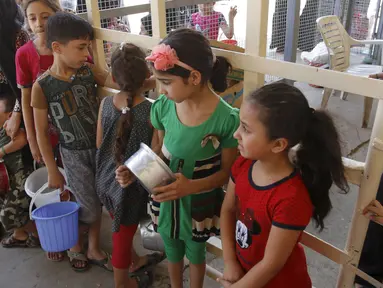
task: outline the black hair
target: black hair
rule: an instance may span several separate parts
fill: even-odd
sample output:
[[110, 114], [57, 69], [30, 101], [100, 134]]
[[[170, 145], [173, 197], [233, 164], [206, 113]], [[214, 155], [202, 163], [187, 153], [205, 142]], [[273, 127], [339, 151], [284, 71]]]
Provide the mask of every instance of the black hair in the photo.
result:
[[[127, 106], [129, 110], [132, 108], [134, 97], [143, 86], [145, 80], [150, 73], [149, 68], [145, 60], [146, 54], [138, 47], [133, 44], [128, 43], [126, 44], [122, 44], [121, 47], [116, 49], [113, 54], [111, 60], [112, 75], [115, 81], [120, 87], [121, 91], [126, 92], [128, 96], [127, 101]], [[114, 149], [115, 159], [118, 164], [121, 164], [124, 159], [125, 154], [132, 127], [133, 119], [133, 113], [127, 110], [125, 114], [122, 113], [117, 124], [117, 136], [115, 142]]]
[[[202, 77], [202, 84], [206, 83], [210, 81], [214, 90], [218, 92], [224, 92], [227, 88], [227, 82], [226, 78], [232, 67], [226, 58], [219, 56], [217, 56], [214, 63], [214, 56], [208, 39], [207, 39], [199, 32], [186, 28], [181, 28], [168, 33], [170, 34], [159, 43], [168, 45], [175, 50], [181, 62], [183, 62], [201, 73]], [[187, 79], [190, 75], [190, 71], [182, 67], [176, 65], [175, 67], [164, 72]], [[163, 72], [159, 71], [157, 72], [161, 73]]]
[[314, 207], [313, 218], [317, 226], [321, 231], [324, 227], [324, 219], [328, 214], [332, 207], [329, 195], [329, 191], [333, 183], [346, 193], [349, 188], [345, 177], [340, 145], [339, 136], [331, 117], [326, 112], [315, 110], [310, 108], [307, 100], [300, 90], [287, 84], [281, 83], [276, 83], [264, 86], [254, 92], [245, 100], [259, 109], [259, 114], [260, 120], [266, 128], [270, 140], [274, 140], [280, 138], [285, 138], [288, 142], [288, 150], [300, 143], [296, 155], [295, 166], [298, 168], [302, 176], [304, 183], [308, 190], [312, 203]]
[[52, 43], [56, 41], [63, 44], [66, 44], [72, 40], [85, 39], [94, 40], [94, 35], [92, 26], [87, 21], [76, 15], [71, 13], [63, 12], [58, 12], [55, 14], [48, 18], [46, 29], [47, 44], [46, 44], [49, 49], [52, 49]]
[[16, 38], [22, 28], [24, 17], [21, 8], [16, 4], [15, 0], [1, 0], [0, 3], [0, 69], [4, 74], [7, 80], [8, 84], [0, 83], [0, 92], [6, 91], [11, 93], [21, 102], [21, 91], [17, 88], [16, 79], [16, 68], [15, 64], [16, 44]]
[[5, 104], [5, 111], [3, 112], [10, 113], [8, 112], [13, 112], [14, 107], [16, 99], [11, 94], [7, 93], [0, 93], [0, 102], [4, 102]]

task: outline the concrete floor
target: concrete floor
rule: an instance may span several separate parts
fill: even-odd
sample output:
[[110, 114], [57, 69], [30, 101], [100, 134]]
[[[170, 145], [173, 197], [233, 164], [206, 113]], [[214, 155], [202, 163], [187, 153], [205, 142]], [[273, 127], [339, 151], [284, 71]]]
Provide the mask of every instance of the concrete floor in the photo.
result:
[[[68, 261], [60, 263], [53, 263], [46, 260], [44, 253], [39, 249], [6, 249], [0, 248], [0, 288], [49, 288], [53, 287], [64, 288], [86, 288], [113, 287], [113, 274], [98, 268], [94, 267], [88, 272], [79, 275], [71, 270]], [[369, 129], [361, 129], [363, 98], [355, 95], [350, 95], [347, 101], [341, 101], [336, 94], [330, 99], [328, 111], [333, 115], [342, 138], [344, 156], [348, 155], [350, 151], [361, 143], [369, 139], [373, 118]], [[344, 247], [348, 229], [357, 193], [357, 187], [353, 186], [348, 195], [340, 194], [335, 188], [332, 192], [333, 209], [326, 221], [326, 228], [321, 234], [317, 233], [313, 226], [308, 227], [308, 231], [318, 235], [323, 239], [340, 248]], [[338, 270], [338, 266], [322, 256], [307, 249], [307, 254], [309, 270], [315, 288], [326, 288], [335, 287]], [[321, 96], [321, 89], [313, 88], [301, 82], [295, 85], [300, 88], [308, 98], [311, 106], [316, 108], [320, 106]], [[157, 267], [154, 287], [170, 287], [166, 269], [166, 262]], [[110, 230], [110, 221], [105, 214], [102, 233], [102, 244], [107, 251], [111, 251]], [[212, 255], [208, 255], [208, 262], [218, 270], [222, 270], [223, 265], [222, 260], [216, 258]], [[358, 152], [350, 157], [364, 162], [367, 150], [365, 145]], [[219, 287], [215, 281], [207, 278], [205, 282], [205, 287]], [[185, 275], [185, 287], [188, 287], [188, 272], [186, 268]], [[372, 115], [374, 115], [376, 107], [375, 103]]]

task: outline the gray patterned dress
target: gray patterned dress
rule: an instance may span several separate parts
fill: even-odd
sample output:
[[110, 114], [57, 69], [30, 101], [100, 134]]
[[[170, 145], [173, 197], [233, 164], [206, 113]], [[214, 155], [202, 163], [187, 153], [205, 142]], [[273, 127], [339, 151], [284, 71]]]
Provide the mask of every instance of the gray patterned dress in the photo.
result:
[[[121, 225], [127, 226], [139, 223], [140, 219], [147, 214], [147, 210], [148, 194], [141, 185], [135, 182], [125, 189], [121, 188], [115, 178], [115, 171], [117, 167], [114, 156], [114, 142], [116, 138], [118, 120], [121, 115], [121, 111], [117, 110], [113, 103], [113, 97], [107, 97], [104, 101], [102, 108], [101, 121], [103, 130], [102, 143], [97, 153], [96, 162], [97, 162], [96, 177], [96, 185], [97, 193], [101, 201], [106, 208], [113, 216], [112, 232], [118, 232]], [[153, 128], [150, 122], [150, 115], [151, 103], [147, 100], [132, 108], [129, 113], [133, 113], [133, 119], [132, 130], [124, 158], [127, 159], [139, 149], [140, 143], [144, 143], [150, 147], [153, 133]]]

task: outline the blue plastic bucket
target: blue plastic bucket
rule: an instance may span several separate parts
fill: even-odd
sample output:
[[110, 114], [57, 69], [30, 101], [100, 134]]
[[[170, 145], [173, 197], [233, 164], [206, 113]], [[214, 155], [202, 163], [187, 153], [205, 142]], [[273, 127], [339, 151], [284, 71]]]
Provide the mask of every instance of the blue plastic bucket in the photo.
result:
[[78, 242], [78, 231], [79, 227], [78, 220], [78, 213], [80, 206], [74, 202], [58, 202], [45, 205], [33, 211], [31, 217], [35, 221], [39, 236], [42, 249], [47, 252], [59, 252], [67, 250], [73, 247]]

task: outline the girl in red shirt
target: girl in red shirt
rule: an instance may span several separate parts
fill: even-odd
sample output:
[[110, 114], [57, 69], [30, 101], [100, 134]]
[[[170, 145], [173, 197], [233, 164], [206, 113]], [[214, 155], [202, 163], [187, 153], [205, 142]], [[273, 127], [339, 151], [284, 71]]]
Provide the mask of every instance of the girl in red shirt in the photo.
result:
[[[61, 10], [58, 0], [24, 0], [23, 6], [28, 26], [28, 30], [33, 33], [35, 37], [18, 50], [16, 54], [16, 72], [17, 84], [21, 91], [22, 111], [29, 144], [34, 160], [39, 163], [43, 160], [39, 149], [37, 143], [33, 117], [33, 111], [31, 105], [31, 88], [36, 79], [50, 67], [53, 63], [53, 53], [46, 47], [45, 30], [45, 23], [50, 16]], [[57, 134], [52, 129], [51, 136], [52, 147], [56, 146], [58, 142]], [[11, 120], [19, 123], [16, 118]]]
[[[236, 288], [240, 287], [293, 288], [312, 288], [304, 252], [299, 242], [302, 233], [312, 218], [321, 230], [324, 226], [323, 220], [331, 209], [329, 190], [333, 183], [346, 192], [348, 188], [344, 173], [338, 134], [331, 119], [325, 112], [312, 110], [303, 94], [296, 88], [285, 84], [279, 83], [265, 86], [254, 92], [245, 99], [240, 111], [241, 124], [234, 136], [238, 141], [241, 155], [232, 167], [232, 175], [221, 212], [221, 230], [225, 267], [222, 279], [218, 279], [224, 287]], [[289, 156], [291, 148], [300, 145], [292, 162]]]

